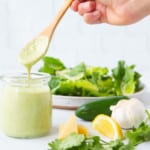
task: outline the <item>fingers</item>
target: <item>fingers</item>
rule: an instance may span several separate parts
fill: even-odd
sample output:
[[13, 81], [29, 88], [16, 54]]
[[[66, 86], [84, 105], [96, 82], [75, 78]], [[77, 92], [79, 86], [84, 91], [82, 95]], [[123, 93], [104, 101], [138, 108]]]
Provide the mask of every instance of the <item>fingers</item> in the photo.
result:
[[89, 1], [83, 0], [75, 0], [72, 2], [71, 9], [77, 12], [78, 11], [80, 15], [84, 15], [83, 14], [94, 10], [96, 6], [95, 1], [89, 0], [91, 1], [87, 0]]
[[78, 7], [80, 3], [80, 1], [79, 0], [75, 0], [72, 2], [71, 9], [76, 12], [78, 11]]
[[78, 11], [80, 15], [84, 15], [83, 14], [91, 12], [95, 10], [96, 9], [96, 5], [95, 1], [86, 1], [88, 2], [80, 3], [80, 5], [78, 7]]
[[91, 24], [102, 23], [101, 18], [101, 13], [97, 10], [94, 11], [89, 13], [85, 13], [83, 16], [84, 19], [86, 23]]
[[[71, 7], [74, 11], [78, 12], [81, 16], [83, 16], [84, 19], [86, 23], [91, 24], [93, 24], [105, 22], [104, 16], [106, 9], [105, 10], [105, 5], [101, 4], [102, 3], [97, 3], [98, 0], [78, 0], [74, 0]], [[100, 1], [107, 2], [112, 0], [99, 0]]]

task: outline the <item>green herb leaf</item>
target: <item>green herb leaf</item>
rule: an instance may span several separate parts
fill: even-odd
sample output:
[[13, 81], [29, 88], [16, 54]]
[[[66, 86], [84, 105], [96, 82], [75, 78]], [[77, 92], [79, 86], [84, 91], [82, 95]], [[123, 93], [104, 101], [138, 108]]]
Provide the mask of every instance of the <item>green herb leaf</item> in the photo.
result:
[[126, 136], [129, 140], [129, 143], [134, 145], [135, 146], [143, 142], [149, 141], [150, 139], [150, 126], [148, 125], [144, 122], [137, 128], [135, 128], [130, 131], [128, 131], [126, 132]]
[[48, 73], [52, 75], [55, 75], [56, 71], [65, 69], [66, 68], [62, 62], [58, 59], [51, 57], [45, 56], [43, 59], [44, 64], [43, 67], [42, 66], [39, 70], [40, 72], [44, 72]]
[[80, 134], [73, 133], [69, 135], [65, 138], [61, 140], [62, 139], [57, 139], [48, 144], [51, 149], [52, 150], [62, 150], [73, 149], [71, 148], [80, 146], [85, 139], [84, 135]]

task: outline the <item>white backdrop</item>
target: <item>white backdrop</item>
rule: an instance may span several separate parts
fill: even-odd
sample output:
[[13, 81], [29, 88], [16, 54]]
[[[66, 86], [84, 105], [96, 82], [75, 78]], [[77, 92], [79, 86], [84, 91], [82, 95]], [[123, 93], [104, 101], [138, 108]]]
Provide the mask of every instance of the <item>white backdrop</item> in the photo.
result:
[[[52, 56], [59, 58], [69, 67], [79, 63], [79, 62], [83, 61], [90, 65], [110, 66], [111, 67], [116, 65], [117, 61], [123, 59], [129, 64], [137, 64], [137, 70], [145, 75], [148, 73], [150, 67], [150, 63], [149, 59], [150, 55], [150, 17], [147, 17], [141, 21], [135, 24], [128, 26], [120, 26], [122, 27], [108, 25], [104, 24], [98, 25], [87, 25], [78, 14], [73, 12], [69, 10], [57, 28], [52, 41], [47, 55]], [[59, 9], [65, 0], [0, 0], [0, 73], [14, 71], [25, 71], [23, 67], [17, 62], [17, 58], [20, 51], [23, 46], [51, 22]], [[37, 70], [42, 63], [38, 63], [33, 70]]]

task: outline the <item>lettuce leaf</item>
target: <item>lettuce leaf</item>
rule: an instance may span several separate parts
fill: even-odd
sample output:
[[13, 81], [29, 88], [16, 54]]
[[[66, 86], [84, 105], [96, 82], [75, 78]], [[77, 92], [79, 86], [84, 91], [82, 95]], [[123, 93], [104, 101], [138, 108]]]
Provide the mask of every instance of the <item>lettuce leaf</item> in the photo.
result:
[[43, 59], [44, 64], [42, 65], [44, 66], [39, 69], [40, 72], [44, 72], [48, 73], [52, 75], [55, 75], [56, 71], [65, 69], [66, 67], [64, 65], [59, 59], [51, 57], [45, 56]]
[[[70, 80], [65, 80], [67, 81], [63, 81], [59, 82], [59, 86], [58, 84], [57, 87], [54, 89], [52, 89], [52, 93], [58, 95], [62, 95], [77, 96], [99, 96], [99, 94], [97, 86], [96, 86], [88, 81], [86, 80], [78, 80], [74, 81]], [[51, 82], [50, 83], [51, 85]]]
[[131, 94], [138, 90], [139, 90], [139, 86], [138, 88], [140, 82], [139, 79], [141, 76], [140, 74], [134, 71], [135, 65], [127, 66], [125, 63], [125, 61], [120, 61], [119, 60], [118, 65], [116, 68], [112, 69], [112, 76], [114, 79], [114, 86], [116, 93], [116, 95], [124, 95]]

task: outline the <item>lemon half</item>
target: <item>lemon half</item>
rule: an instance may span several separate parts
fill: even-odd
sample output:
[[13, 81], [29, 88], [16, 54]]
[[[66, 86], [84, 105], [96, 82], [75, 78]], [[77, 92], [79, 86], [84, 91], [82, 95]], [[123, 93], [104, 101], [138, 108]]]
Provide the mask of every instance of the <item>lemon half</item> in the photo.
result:
[[123, 133], [121, 128], [119, 124], [112, 118], [106, 115], [101, 114], [97, 116], [96, 117], [92, 122], [92, 128], [102, 135], [103, 136], [108, 138], [112, 140], [119, 139], [123, 137]]

